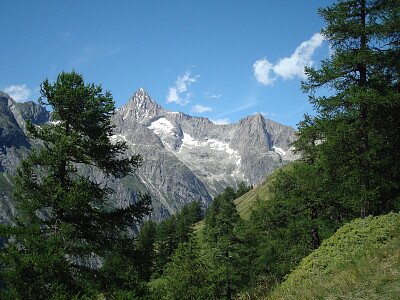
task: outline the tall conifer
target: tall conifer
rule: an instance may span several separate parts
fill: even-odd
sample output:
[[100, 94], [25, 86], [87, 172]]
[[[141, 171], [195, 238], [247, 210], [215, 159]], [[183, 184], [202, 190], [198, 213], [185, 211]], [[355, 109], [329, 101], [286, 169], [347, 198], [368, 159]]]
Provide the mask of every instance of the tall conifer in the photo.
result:
[[[40, 103], [52, 108], [54, 121], [38, 127], [27, 121], [27, 128], [32, 137], [41, 141], [43, 147], [32, 150], [28, 158], [23, 161], [17, 172], [14, 197], [18, 204], [18, 214], [15, 220], [15, 226], [1, 226], [1, 235], [7, 238], [0, 255], [3, 266], [1, 274], [7, 285], [4, 296], [8, 295], [13, 299], [70, 299], [74, 296], [97, 295], [107, 286], [106, 277], [102, 278], [99, 269], [101, 259], [113, 251], [119, 251], [117, 246], [131, 240], [129, 232], [132, 224], [141, 220], [149, 211], [150, 200], [148, 196], [138, 197], [136, 202], [123, 207], [116, 207], [111, 203], [112, 191], [105, 183], [110, 178], [122, 178], [138, 168], [140, 161], [139, 154], [128, 159], [124, 154], [127, 147], [124, 142], [111, 143], [110, 138], [115, 127], [111, 124], [111, 117], [115, 108], [110, 92], [103, 93], [101, 86], [85, 83], [82, 76], [74, 71], [70, 73], [61, 73], [53, 84], [46, 79], [42, 84]], [[104, 182], [97, 182], [85, 174], [88, 167], [102, 171], [105, 176]]]
[[[398, 150], [400, 139], [400, 117], [399, 70], [400, 5], [398, 0], [342, 0], [329, 7], [319, 10], [320, 15], [326, 20], [326, 26], [322, 31], [323, 36], [331, 44], [333, 55], [328, 59], [323, 61], [320, 69], [307, 68], [308, 81], [303, 82], [303, 90], [310, 93], [310, 99], [316, 110], [316, 117], [307, 116], [300, 124], [299, 140], [296, 147], [324, 167], [325, 171], [330, 177], [339, 197], [344, 201], [352, 204], [354, 209], [363, 217], [372, 214], [378, 214], [398, 208], [400, 187], [400, 154]], [[316, 93], [319, 88], [327, 88], [333, 90], [330, 96], [321, 96]]]

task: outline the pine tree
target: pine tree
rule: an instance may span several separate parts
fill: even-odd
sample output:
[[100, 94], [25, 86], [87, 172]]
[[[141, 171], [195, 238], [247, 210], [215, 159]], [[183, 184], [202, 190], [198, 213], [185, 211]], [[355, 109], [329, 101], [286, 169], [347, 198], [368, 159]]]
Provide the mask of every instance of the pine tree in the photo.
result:
[[154, 260], [155, 270], [159, 275], [161, 275], [167, 263], [171, 261], [171, 258], [174, 252], [178, 247], [179, 244], [188, 242], [193, 231], [193, 226], [203, 218], [202, 210], [199, 202], [195, 201], [183, 206], [179, 212], [161, 221], [156, 227], [155, 251], [156, 253]]
[[306, 162], [296, 162], [278, 172], [270, 184], [268, 200], [259, 202], [251, 214], [248, 229], [253, 235], [257, 251], [257, 256], [253, 262], [253, 267], [259, 275], [269, 274], [273, 277], [280, 279], [298, 264], [301, 259], [320, 246], [321, 241], [329, 236], [344, 222], [342, 212], [350, 209], [345, 204], [336, 199], [336, 193], [331, 188], [323, 173], [319, 170], [317, 165]]
[[210, 299], [210, 286], [207, 263], [201, 253], [201, 249], [196, 237], [192, 236], [188, 242], [180, 243], [177, 249], [171, 258], [171, 262], [167, 266], [162, 278], [165, 280], [164, 287], [164, 295], [165, 299], [173, 299], [180, 300], [186, 299], [195, 300]]
[[138, 265], [139, 263], [139, 272], [142, 279], [146, 281], [146, 282], [150, 280], [151, 276], [154, 271], [155, 255], [156, 255], [155, 251], [156, 229], [157, 225], [154, 221], [150, 219], [150, 220], [146, 221], [141, 228], [137, 237], [136, 249], [137, 249], [139, 256]]
[[241, 286], [245, 283], [245, 279], [240, 277], [242, 266], [240, 265], [241, 261], [242, 246], [237, 238], [235, 230], [240, 221], [240, 218], [233, 201], [237, 197], [233, 188], [227, 187], [224, 192], [216, 197], [209, 208], [206, 215], [204, 233], [205, 246], [210, 264], [210, 272], [212, 279], [212, 290], [216, 299], [232, 299]]
[[245, 194], [252, 189], [254, 188], [251, 185], [249, 186], [248, 187], [244, 181], [241, 181], [238, 186], [236, 193], [236, 198], [238, 198]]
[[[309, 81], [303, 82], [303, 90], [310, 93], [310, 100], [317, 112], [316, 117], [307, 116], [300, 126], [299, 140], [295, 145], [298, 150], [318, 161], [328, 175], [343, 201], [353, 204], [353, 209], [358, 211], [362, 217], [372, 214], [378, 214], [399, 208], [400, 176], [400, 152], [397, 150], [400, 144], [400, 124], [399, 67], [398, 60], [400, 56], [400, 3], [395, 0], [341, 0], [331, 6], [318, 11], [327, 24], [322, 31], [323, 36], [331, 45], [333, 53], [330, 59], [324, 60], [320, 69], [306, 68]], [[331, 89], [334, 93], [329, 96], [317, 96], [316, 91], [321, 87]]]
[[177, 238], [180, 243], [188, 242], [191, 234], [193, 231], [193, 225], [201, 220], [202, 220], [203, 216], [201, 208], [200, 203], [195, 201], [183, 206], [181, 210], [176, 215], [176, 220], [177, 224], [176, 226], [177, 234]]
[[106, 179], [122, 178], [138, 168], [141, 159], [139, 155], [127, 158], [123, 155], [128, 146], [123, 142], [110, 143], [114, 127], [111, 123], [111, 117], [115, 108], [110, 92], [102, 93], [101, 85], [85, 84], [82, 75], [73, 72], [69, 73], [62, 72], [52, 84], [46, 79], [41, 85], [39, 103], [51, 107], [55, 122], [44, 124], [38, 128], [28, 121], [27, 128], [32, 137], [42, 142], [42, 148], [32, 150], [28, 158], [23, 161], [17, 172], [14, 198], [17, 202], [18, 214], [15, 220], [15, 226], [1, 226], [1, 235], [7, 238], [0, 257], [4, 267], [0, 272], [7, 285], [3, 298], [7, 295], [14, 299], [54, 299], [65, 293], [66, 298], [98, 295], [107, 285], [107, 278], [101, 278], [99, 267], [89, 265], [118, 250], [118, 245], [131, 242], [132, 238], [130, 234], [132, 224], [140, 221], [149, 211], [150, 199], [147, 195], [139, 196], [136, 202], [123, 207], [112, 206], [112, 190], [103, 182], [99, 183], [86, 175], [89, 167], [103, 172]]

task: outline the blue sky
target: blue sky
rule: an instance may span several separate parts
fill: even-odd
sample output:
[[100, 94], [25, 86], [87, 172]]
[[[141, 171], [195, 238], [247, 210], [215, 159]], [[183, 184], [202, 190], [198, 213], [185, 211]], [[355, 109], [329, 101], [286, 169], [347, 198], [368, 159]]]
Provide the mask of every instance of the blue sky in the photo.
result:
[[329, 46], [318, 33], [324, 25], [323, 20], [317, 15], [317, 8], [332, 4], [335, 0], [261, 0], [230, 0], [141, 1], [69, 0], [24, 0], [0, 0], [2, 15], [0, 58], [0, 90], [8, 92], [18, 101], [37, 100], [39, 84], [46, 78], [54, 80], [60, 72], [74, 69], [83, 75], [86, 81], [101, 84], [105, 90], [110, 90], [118, 107], [124, 104], [139, 87], [147, 90], [154, 100], [167, 109], [209, 118], [220, 123], [233, 123], [248, 115], [260, 112], [278, 122], [295, 127], [305, 112], [313, 112], [307, 96], [300, 91], [300, 82], [304, 79], [303, 68], [306, 64], [318, 66], [321, 59], [329, 58]]

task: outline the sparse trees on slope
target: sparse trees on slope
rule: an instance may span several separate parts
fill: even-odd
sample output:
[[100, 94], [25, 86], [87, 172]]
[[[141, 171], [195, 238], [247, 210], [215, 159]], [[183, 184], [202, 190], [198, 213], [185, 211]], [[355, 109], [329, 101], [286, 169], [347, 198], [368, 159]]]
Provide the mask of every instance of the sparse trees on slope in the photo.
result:
[[1, 251], [1, 260], [4, 267], [0, 272], [8, 286], [3, 296], [10, 295], [14, 299], [48, 299], [61, 298], [69, 299], [73, 296], [96, 295], [107, 285], [98, 268], [88, 264], [117, 250], [116, 246], [132, 240], [129, 231], [132, 224], [141, 220], [149, 211], [150, 200], [148, 196], [139, 196], [136, 202], [123, 207], [114, 207], [110, 200], [113, 191], [103, 182], [99, 183], [88, 177], [80, 170], [89, 166], [104, 172], [106, 177], [122, 178], [137, 168], [140, 162], [140, 156], [125, 158], [124, 153], [128, 146], [123, 142], [110, 143], [110, 137], [114, 128], [110, 120], [115, 108], [110, 92], [102, 93], [102, 88], [93, 84], [85, 84], [82, 76], [74, 72], [68, 73], [62, 72], [53, 84], [46, 80], [41, 85], [41, 104], [51, 106], [55, 122], [37, 127], [28, 122], [27, 127], [30, 134], [43, 143], [43, 148], [32, 151], [27, 159], [23, 161], [17, 172], [16, 180], [15, 199], [18, 204], [19, 213], [15, 220], [15, 227], [1, 226], [1, 235], [6, 237], [5, 247]]

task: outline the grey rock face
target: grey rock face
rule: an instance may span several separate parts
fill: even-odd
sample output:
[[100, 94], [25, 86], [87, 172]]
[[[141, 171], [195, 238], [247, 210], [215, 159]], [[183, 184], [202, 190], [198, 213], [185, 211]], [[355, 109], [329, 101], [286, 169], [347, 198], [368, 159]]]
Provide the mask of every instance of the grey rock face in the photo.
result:
[[[296, 139], [295, 129], [272, 121], [259, 114], [246, 117], [234, 124], [217, 125], [205, 118], [193, 117], [180, 112], [172, 112], [164, 109], [152, 99], [145, 90], [139, 89], [126, 104], [116, 110], [113, 121], [116, 126], [114, 134], [111, 138], [114, 142], [120, 140], [127, 142], [129, 155], [140, 153], [143, 158], [142, 166], [135, 174], [119, 181], [108, 179], [100, 172], [91, 169], [81, 170], [99, 182], [106, 181], [115, 192], [113, 196], [115, 204], [121, 206], [135, 200], [137, 191], [150, 192], [153, 199], [153, 209], [152, 218], [159, 220], [165, 216], [176, 212], [185, 203], [198, 200], [203, 206], [207, 206], [215, 195], [222, 192], [225, 187], [230, 186], [236, 187], [242, 180], [253, 185], [261, 183], [266, 176], [285, 163], [297, 159], [289, 145]], [[0, 172], [13, 174], [21, 159], [27, 154], [32, 142], [25, 136], [25, 119], [30, 119], [36, 124], [49, 122], [51, 115], [43, 107], [32, 102], [17, 103], [6, 94], [0, 92]], [[9, 194], [7, 194], [2, 203], [11, 211]]]
[[132, 150], [136, 149], [144, 156], [144, 164], [137, 174], [146, 182], [153, 195], [157, 194], [158, 201], [168, 212], [175, 212], [181, 203], [198, 200], [206, 206], [212, 197], [222, 192], [227, 185], [235, 187], [242, 181], [255, 185], [261, 183], [265, 177], [277, 168], [288, 162], [298, 158], [292, 151], [290, 144], [296, 139], [296, 131], [291, 127], [282, 125], [266, 118], [260, 114], [243, 118], [237, 124], [217, 125], [205, 118], [194, 117], [178, 112], [172, 112], [164, 109], [151, 98], [145, 90], [139, 89], [129, 100], [127, 104], [117, 110], [113, 120], [118, 129], [112, 139], [126, 141]]
[[45, 123], [49, 121], [50, 113], [41, 106], [32, 102], [20, 103], [16, 102], [7, 94], [0, 92], [0, 221], [9, 222], [11, 217], [15, 212], [15, 208], [12, 199], [13, 181], [12, 176], [16, 174], [16, 170], [23, 158], [27, 156], [32, 143], [26, 135], [25, 130], [25, 124], [27, 119], [31, 119], [34, 124]]

